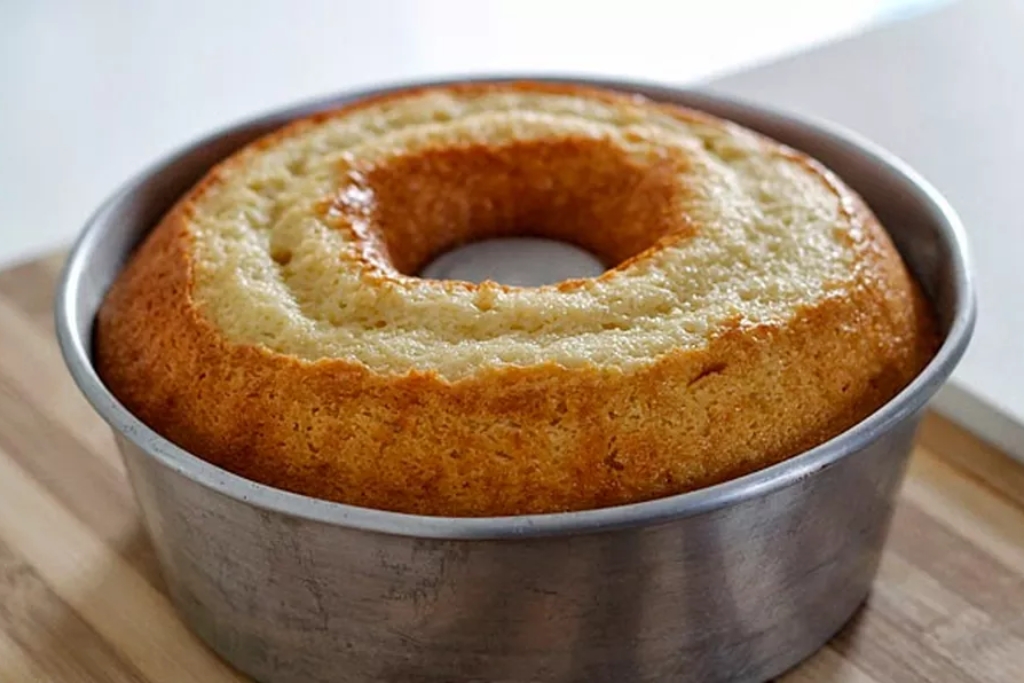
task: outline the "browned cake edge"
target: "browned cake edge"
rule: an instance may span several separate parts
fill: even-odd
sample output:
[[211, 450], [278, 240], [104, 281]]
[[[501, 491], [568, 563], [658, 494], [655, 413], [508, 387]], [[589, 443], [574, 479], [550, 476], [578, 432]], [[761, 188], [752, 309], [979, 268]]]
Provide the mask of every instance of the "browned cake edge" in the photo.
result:
[[[345, 360], [303, 361], [256, 347], [229, 343], [197, 309], [192, 298], [191, 238], [187, 228], [195, 197], [217, 185], [223, 165], [215, 168], [170, 212], [144, 242], [111, 289], [98, 315], [95, 363], [105, 383], [130, 411], [159, 433], [198, 456], [249, 479], [315, 497], [381, 509], [445, 516], [503, 515], [585, 509], [645, 500], [706, 486], [767, 466], [821, 443], [858, 422], [889, 400], [919, 372], [935, 351], [936, 338], [929, 308], [884, 230], [861, 201], [818, 163], [796, 152], [768, 143], [821, 176], [840, 197], [851, 221], [864, 231], [858, 246], [858, 284], [847, 292], [803, 309], [786, 325], [732, 326], [702, 350], [673, 352], [631, 372], [593, 367], [567, 369], [556, 365], [492, 368], [453, 382], [426, 371], [387, 377]], [[453, 86], [458, 89], [495, 87], [540, 90], [615, 100], [619, 95], [572, 86], [522, 83], [497, 86]], [[249, 147], [257, 150], [314, 122], [380, 101], [374, 98], [288, 126]], [[714, 119], [666, 104], [664, 109], [686, 119]]]

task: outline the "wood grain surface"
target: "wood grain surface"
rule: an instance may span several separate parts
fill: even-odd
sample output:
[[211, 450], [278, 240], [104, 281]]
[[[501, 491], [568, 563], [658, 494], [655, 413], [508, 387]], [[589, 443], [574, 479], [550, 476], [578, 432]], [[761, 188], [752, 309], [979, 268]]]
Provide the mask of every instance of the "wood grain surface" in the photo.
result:
[[[246, 681], [205, 648], [182, 626], [165, 594], [153, 552], [142, 531], [131, 491], [108, 429], [79, 395], [65, 370], [53, 337], [50, 303], [61, 257], [54, 256], [0, 272], [0, 683], [47, 681], [74, 683], [142, 682], [167, 683]], [[867, 604], [828, 646], [779, 680], [789, 683], [847, 683], [1024, 682], [1024, 468], [939, 417], [927, 417], [905, 484], [878, 578]]]

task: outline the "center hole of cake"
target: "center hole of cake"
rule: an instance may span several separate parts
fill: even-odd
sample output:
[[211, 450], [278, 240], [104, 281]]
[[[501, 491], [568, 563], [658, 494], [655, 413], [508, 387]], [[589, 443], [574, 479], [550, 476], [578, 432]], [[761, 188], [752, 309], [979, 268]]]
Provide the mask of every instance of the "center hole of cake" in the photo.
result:
[[684, 192], [677, 178], [686, 161], [667, 154], [638, 159], [605, 139], [569, 137], [433, 148], [403, 155], [347, 174], [350, 184], [340, 189], [331, 209], [347, 218], [357, 235], [372, 247], [369, 258], [380, 258], [389, 269], [410, 276], [478, 282], [486, 279], [511, 286], [535, 286], [596, 276], [625, 262], [657, 244], [661, 238], [680, 229]]
[[490, 239], [467, 244], [442, 254], [421, 270], [420, 277], [438, 280], [457, 280], [478, 283], [488, 280], [509, 286], [534, 287], [558, 283], [566, 280], [596, 277], [606, 270], [601, 260], [587, 250], [563, 241], [531, 237], [507, 237]]

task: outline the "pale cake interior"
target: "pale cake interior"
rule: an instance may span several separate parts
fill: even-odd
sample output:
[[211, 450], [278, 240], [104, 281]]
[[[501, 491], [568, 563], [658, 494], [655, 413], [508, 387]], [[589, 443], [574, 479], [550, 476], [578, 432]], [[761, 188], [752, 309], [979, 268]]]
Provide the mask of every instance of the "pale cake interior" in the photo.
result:
[[[674, 350], [700, 348], [725, 327], [788, 321], [802, 308], [842, 294], [858, 280], [856, 253], [863, 240], [824, 169], [739, 127], [623, 99], [607, 101], [541, 92], [431, 91], [359, 107], [340, 116], [299, 123], [227, 162], [195, 197], [187, 227], [194, 240], [193, 301], [227, 339], [312, 361], [331, 357], [356, 362], [384, 375], [427, 369], [455, 381], [488, 366], [557, 364], [568, 367], [593, 366], [626, 371]], [[603, 258], [611, 269], [601, 277], [536, 288], [423, 280], [414, 274], [440, 252], [471, 240], [509, 234], [536, 234], [581, 244]]]

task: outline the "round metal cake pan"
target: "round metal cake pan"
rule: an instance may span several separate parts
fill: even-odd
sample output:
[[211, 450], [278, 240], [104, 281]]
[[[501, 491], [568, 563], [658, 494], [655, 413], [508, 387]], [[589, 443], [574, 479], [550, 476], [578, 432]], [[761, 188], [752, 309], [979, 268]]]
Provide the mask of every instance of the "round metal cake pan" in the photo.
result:
[[938, 313], [944, 340], [938, 354], [912, 384], [869, 418], [828, 442], [781, 464], [711, 488], [639, 504], [583, 512], [475, 519], [412, 516], [325, 502], [258, 485], [219, 469], [159, 436], [122, 407], [98, 377], [90, 358], [93, 321], [104, 294], [135, 246], [177, 198], [213, 164], [244, 144], [294, 118], [399, 87], [347, 93], [271, 114], [219, 132], [154, 165], [110, 198], [88, 222], [65, 267], [56, 304], [57, 333], [67, 365], [82, 392], [114, 431], [172, 598], [186, 623], [225, 660], [264, 683], [396, 681], [610, 681], [761, 681], [779, 674], [814, 652], [849, 619], [870, 590], [922, 409], [958, 363], [972, 332], [975, 310], [963, 231], [953, 211], [932, 187], [892, 156], [844, 131], [714, 95], [635, 83], [578, 79], [550, 79], [610, 87], [701, 109], [760, 131], [822, 160], [865, 198], [889, 231]]

